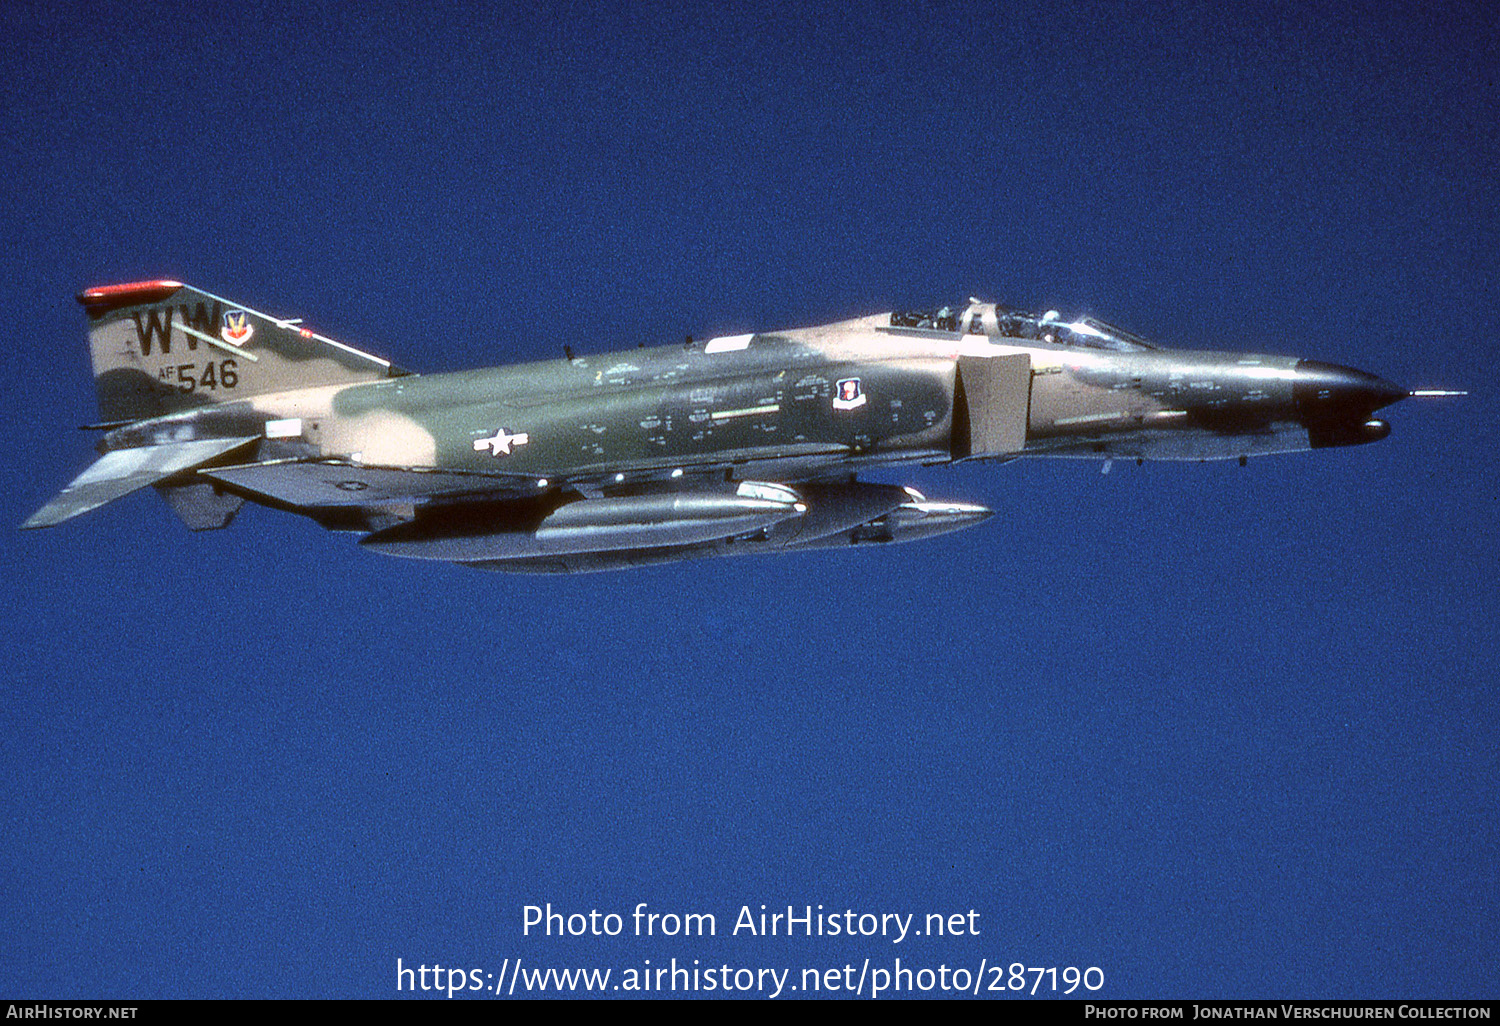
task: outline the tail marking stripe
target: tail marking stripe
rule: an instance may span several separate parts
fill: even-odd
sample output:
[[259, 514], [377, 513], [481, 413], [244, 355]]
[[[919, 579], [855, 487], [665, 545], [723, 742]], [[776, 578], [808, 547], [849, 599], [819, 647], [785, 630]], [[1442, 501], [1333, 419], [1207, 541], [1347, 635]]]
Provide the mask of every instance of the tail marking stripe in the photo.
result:
[[252, 362], [259, 362], [259, 357], [242, 348], [235, 346], [189, 326], [179, 321], [173, 321], [172, 326], [191, 336], [215, 346], [239, 358], [243, 358]]
[[285, 318], [276, 318], [240, 303], [197, 289], [201, 293], [207, 298], [217, 300], [232, 308], [244, 310], [271, 323], [300, 335], [332, 346], [386, 368], [390, 368], [391, 362], [317, 333], [301, 329]]

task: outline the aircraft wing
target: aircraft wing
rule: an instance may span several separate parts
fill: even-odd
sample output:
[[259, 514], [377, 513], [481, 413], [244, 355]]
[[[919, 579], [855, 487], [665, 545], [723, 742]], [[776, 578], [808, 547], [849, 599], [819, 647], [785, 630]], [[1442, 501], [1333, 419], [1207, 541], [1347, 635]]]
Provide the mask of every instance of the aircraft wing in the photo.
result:
[[535, 479], [527, 476], [402, 467], [370, 466], [339, 460], [284, 459], [204, 469], [200, 475], [281, 504], [297, 507], [361, 506], [418, 501], [430, 498], [506, 494], [534, 488]]
[[76, 478], [41, 509], [20, 526], [25, 529], [53, 526], [145, 487], [258, 441], [253, 437], [191, 440], [137, 448], [117, 450], [107, 453]]

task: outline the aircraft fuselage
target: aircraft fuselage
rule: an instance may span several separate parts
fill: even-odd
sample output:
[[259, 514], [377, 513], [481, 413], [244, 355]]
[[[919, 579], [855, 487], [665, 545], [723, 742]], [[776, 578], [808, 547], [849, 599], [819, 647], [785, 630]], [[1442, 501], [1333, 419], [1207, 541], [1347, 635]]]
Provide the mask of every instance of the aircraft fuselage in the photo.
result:
[[[1407, 392], [1364, 372], [1283, 356], [1153, 349], [1125, 352], [934, 331], [882, 330], [876, 317], [822, 328], [753, 335], [737, 348], [715, 348], [714, 342], [646, 348], [455, 373], [393, 377], [369, 383], [275, 392], [129, 425], [106, 436], [106, 448], [134, 447], [155, 440], [265, 432], [264, 424], [300, 422], [295, 440], [279, 439], [282, 455], [343, 458], [365, 463], [570, 479], [654, 476], [663, 470], [777, 465], [777, 479], [827, 477], [830, 467], [1026, 456], [1184, 460], [1224, 459], [1375, 440], [1386, 432], [1370, 415]], [[959, 368], [1003, 356], [1027, 358], [1024, 445], [1007, 452], [965, 451], [954, 430], [965, 416]]]
[[1044, 457], [1209, 460], [1363, 443], [1389, 433], [1373, 412], [1409, 394], [1364, 371], [1290, 357], [1165, 350], [1095, 319], [1029, 314], [975, 301], [962, 311], [881, 314], [818, 327], [734, 336], [456, 373], [416, 375], [311, 331], [175, 282], [141, 282], [84, 292], [101, 413], [120, 422], [100, 440], [104, 457], [24, 525], [50, 526], [152, 484], [194, 530], [225, 527], [245, 500], [305, 515], [332, 529], [361, 532], [363, 545], [385, 553], [521, 572], [599, 570], [677, 559], [912, 540], [969, 526], [992, 514], [983, 505], [930, 501], [915, 490], [857, 480], [856, 474], [891, 465]]

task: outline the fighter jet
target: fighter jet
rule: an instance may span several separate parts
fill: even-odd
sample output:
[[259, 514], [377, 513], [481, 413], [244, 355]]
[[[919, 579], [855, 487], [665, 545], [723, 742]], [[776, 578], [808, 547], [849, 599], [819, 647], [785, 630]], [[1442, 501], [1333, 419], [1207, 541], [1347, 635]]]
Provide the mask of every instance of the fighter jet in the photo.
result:
[[912, 488], [861, 480], [861, 474], [906, 466], [1038, 457], [1200, 461], [1361, 444], [1385, 438], [1391, 428], [1374, 413], [1415, 393], [1365, 371], [1296, 357], [1167, 350], [1093, 317], [1036, 314], [976, 300], [930, 311], [889, 312], [818, 326], [595, 354], [467, 372], [420, 375], [284, 319], [174, 281], [148, 281], [87, 289], [76, 297], [85, 311], [101, 418], [98, 460], [21, 526], [51, 527], [150, 484], [194, 531], [225, 528], [246, 501], [303, 515], [334, 531], [355, 532], [370, 551], [501, 571], [586, 573], [687, 559], [907, 542], [975, 525], [993, 514], [981, 504], [930, 500]]

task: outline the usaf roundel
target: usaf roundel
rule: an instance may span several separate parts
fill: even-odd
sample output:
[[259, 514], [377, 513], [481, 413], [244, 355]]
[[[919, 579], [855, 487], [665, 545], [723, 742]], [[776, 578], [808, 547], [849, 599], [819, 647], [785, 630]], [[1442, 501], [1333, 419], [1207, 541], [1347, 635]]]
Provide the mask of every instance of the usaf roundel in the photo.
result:
[[832, 405], [835, 410], [852, 410], [863, 406], [867, 400], [859, 378], [850, 378], [837, 381], [836, 393], [832, 401]]
[[233, 309], [224, 312], [222, 319], [221, 336], [225, 341], [235, 345], [243, 345], [248, 342], [253, 333], [253, 327], [249, 320], [248, 315], [244, 310]]

